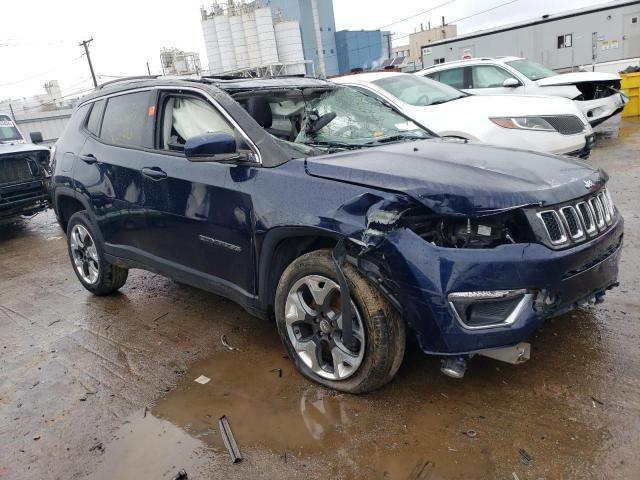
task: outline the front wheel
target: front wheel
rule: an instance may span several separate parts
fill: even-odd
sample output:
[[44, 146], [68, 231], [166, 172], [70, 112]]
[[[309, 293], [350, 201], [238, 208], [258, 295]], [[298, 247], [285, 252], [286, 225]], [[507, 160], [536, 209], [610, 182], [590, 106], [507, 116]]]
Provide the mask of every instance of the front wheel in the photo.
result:
[[67, 225], [68, 253], [76, 275], [84, 287], [95, 295], [107, 295], [116, 291], [124, 285], [128, 276], [128, 270], [109, 263], [104, 257], [104, 253], [96, 232], [88, 216], [83, 210], [72, 215]]
[[278, 285], [275, 303], [278, 331], [289, 354], [302, 374], [318, 383], [334, 389], [350, 393], [365, 393], [376, 389], [387, 383], [395, 376], [404, 356], [406, 337], [404, 322], [393, 307], [374, 286], [351, 265], [347, 264], [342, 267], [350, 288], [354, 345], [347, 347], [342, 341], [341, 294], [336, 269], [330, 251], [322, 250], [305, 254], [294, 261], [284, 272]]

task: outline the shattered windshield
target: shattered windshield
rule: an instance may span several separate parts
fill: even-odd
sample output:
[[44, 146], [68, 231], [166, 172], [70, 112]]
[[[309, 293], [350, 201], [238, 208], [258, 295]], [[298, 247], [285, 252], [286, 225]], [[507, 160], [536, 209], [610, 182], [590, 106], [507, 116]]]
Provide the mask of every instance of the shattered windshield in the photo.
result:
[[263, 93], [271, 110], [271, 125], [265, 129], [278, 140], [282, 146], [285, 142], [288, 147], [303, 155], [326, 153], [325, 151], [364, 148], [382, 144], [433, 137], [430, 133], [377, 100], [348, 87], [332, 87], [330, 88], [312, 88]]
[[19, 132], [14, 123], [8, 116], [4, 115], [0, 115], [0, 142], [6, 142], [13, 141], [22, 140], [22, 137]]
[[411, 75], [390, 75], [389, 77], [376, 80], [372, 82], [403, 102], [407, 103], [413, 106], [425, 106], [441, 104], [467, 96], [468, 95], [454, 88], [444, 84], [421, 76]]
[[506, 63], [528, 78], [533, 81], [558, 75], [548, 68], [538, 63], [523, 59], [519, 60], [514, 60]]

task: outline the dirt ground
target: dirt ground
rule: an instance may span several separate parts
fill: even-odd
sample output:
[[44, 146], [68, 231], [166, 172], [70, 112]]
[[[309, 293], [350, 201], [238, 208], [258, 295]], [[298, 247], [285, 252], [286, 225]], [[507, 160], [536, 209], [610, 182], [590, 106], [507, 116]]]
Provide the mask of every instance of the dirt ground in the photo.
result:
[[[640, 479], [640, 309], [639, 290], [640, 120], [602, 128], [591, 163], [608, 171], [613, 197], [626, 219], [625, 249], [622, 260], [621, 287], [610, 293], [604, 304], [569, 314], [550, 322], [532, 338], [532, 360], [518, 367], [483, 358], [473, 359], [463, 381], [441, 376], [437, 359], [423, 355], [412, 345], [396, 380], [378, 392], [360, 397], [338, 394], [316, 386], [299, 376], [285, 357], [274, 326], [252, 317], [233, 303], [146, 272], [134, 271], [118, 296], [95, 298], [83, 289], [72, 272], [63, 235], [50, 211], [17, 226], [0, 228], [0, 479], [171, 479], [183, 468], [192, 479], [289, 478], [406, 479], [417, 464], [429, 462], [422, 479]], [[221, 415], [227, 415], [245, 461], [232, 465], [216, 423]], [[211, 379], [205, 386], [193, 381], [202, 374]], [[237, 350], [230, 350], [221, 342], [221, 335]]]

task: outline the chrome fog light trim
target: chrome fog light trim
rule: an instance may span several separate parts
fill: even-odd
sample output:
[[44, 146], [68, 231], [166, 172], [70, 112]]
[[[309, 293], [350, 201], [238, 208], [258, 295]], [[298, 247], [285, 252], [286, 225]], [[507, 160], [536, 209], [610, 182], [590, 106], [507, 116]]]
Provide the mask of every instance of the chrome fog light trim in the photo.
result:
[[[525, 289], [518, 289], [516, 290], [506, 290], [463, 292], [456, 292], [448, 295], [448, 302], [455, 318], [464, 329], [471, 330], [478, 330], [495, 328], [507, 326], [515, 323], [523, 312], [528, 309], [532, 308], [535, 300], [535, 292]], [[490, 304], [492, 300], [497, 301], [503, 301], [511, 299], [518, 302], [506, 312], [504, 318], [500, 319], [494, 323], [490, 323], [478, 325], [472, 325], [465, 321], [467, 309], [480, 306], [483, 304]]]

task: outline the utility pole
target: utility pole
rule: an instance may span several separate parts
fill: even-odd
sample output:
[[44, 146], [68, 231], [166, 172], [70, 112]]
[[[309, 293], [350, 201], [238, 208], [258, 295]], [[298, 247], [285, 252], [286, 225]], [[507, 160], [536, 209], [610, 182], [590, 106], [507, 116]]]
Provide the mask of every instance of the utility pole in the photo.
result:
[[85, 40], [79, 43], [79, 46], [83, 46], [84, 47], [89, 66], [93, 81], [94, 87], [98, 87], [96, 78], [92, 64], [88, 47], [89, 43], [93, 41], [93, 38], [88, 39], [90, 40]]
[[147, 71], [149, 76], [151, 76], [149, 64], [150, 63], [146, 62]]
[[388, 59], [392, 59], [392, 43], [391, 38], [394, 34], [390, 32], [386, 33], [384, 33], [383, 36], [387, 38], [388, 50]]

